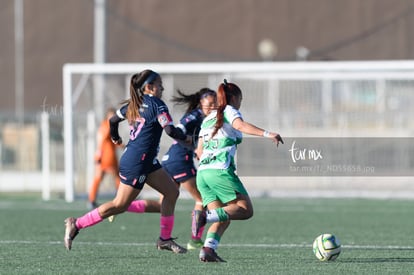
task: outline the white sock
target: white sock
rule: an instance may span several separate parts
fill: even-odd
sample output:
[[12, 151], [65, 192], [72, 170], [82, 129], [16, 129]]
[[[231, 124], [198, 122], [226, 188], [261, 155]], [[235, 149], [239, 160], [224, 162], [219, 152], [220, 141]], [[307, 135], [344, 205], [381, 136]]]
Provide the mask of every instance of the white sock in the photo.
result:
[[218, 247], [219, 241], [215, 240], [217, 239], [211, 238], [207, 238], [204, 243], [204, 247], [208, 247], [214, 250], [216, 250]]
[[208, 223], [211, 223], [220, 221], [217, 211], [214, 209], [212, 210], [208, 210], [206, 213], [206, 219]]

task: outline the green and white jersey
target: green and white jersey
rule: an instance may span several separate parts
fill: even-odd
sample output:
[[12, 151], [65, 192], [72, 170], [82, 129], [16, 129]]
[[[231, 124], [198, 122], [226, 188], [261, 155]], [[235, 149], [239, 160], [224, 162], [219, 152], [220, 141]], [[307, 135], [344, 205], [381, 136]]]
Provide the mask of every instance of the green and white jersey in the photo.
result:
[[235, 167], [234, 158], [236, 151], [237, 144], [241, 143], [242, 139], [242, 133], [234, 128], [232, 126], [232, 122], [237, 118], [242, 118], [241, 113], [233, 107], [229, 105], [227, 105], [224, 111], [224, 120], [223, 127], [219, 129], [216, 135], [212, 138], [211, 136], [214, 130], [217, 112], [215, 111], [211, 112], [203, 121], [199, 135], [199, 136], [203, 138], [203, 152], [200, 158], [198, 170], [211, 169], [226, 169], [232, 165]]

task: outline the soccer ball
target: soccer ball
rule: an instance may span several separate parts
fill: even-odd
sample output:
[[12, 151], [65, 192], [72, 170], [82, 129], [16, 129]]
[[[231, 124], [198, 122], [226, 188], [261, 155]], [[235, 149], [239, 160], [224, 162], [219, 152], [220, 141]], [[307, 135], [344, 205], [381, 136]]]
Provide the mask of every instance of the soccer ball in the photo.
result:
[[336, 259], [339, 255], [341, 251], [341, 245], [339, 239], [337, 238], [332, 234], [323, 234], [321, 235], [320, 235], [314, 240], [313, 245], [313, 251], [316, 257], [321, 261], [332, 261]]

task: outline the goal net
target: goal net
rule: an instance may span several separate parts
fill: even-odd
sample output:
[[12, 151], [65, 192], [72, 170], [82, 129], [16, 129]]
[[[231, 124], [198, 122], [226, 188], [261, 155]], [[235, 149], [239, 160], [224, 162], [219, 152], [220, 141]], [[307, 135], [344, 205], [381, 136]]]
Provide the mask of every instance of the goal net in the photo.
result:
[[[176, 123], [183, 114], [184, 108], [173, 104], [169, 101], [178, 89], [185, 93], [193, 93], [206, 86], [215, 90], [224, 78], [239, 85], [243, 92], [243, 101], [241, 109], [244, 119], [264, 129], [280, 132], [286, 139], [285, 145], [273, 150], [270, 145], [249, 136], [245, 145], [240, 147], [237, 159], [241, 176], [254, 187], [252, 192], [267, 192], [271, 190], [283, 190], [312, 188], [312, 184], [321, 183], [329, 187], [349, 176], [367, 176], [357, 171], [377, 167], [377, 173], [370, 176], [411, 176], [407, 171], [393, 170], [387, 172], [380, 170], [390, 162], [377, 159], [388, 155], [382, 151], [375, 154], [379, 147], [389, 143], [373, 145], [371, 137], [400, 137], [402, 144], [409, 146], [404, 139], [412, 136], [414, 125], [413, 114], [414, 94], [414, 62], [391, 61], [387, 62], [345, 62], [239, 63], [202, 63], [66, 64], [63, 69], [64, 115], [64, 135], [65, 199], [69, 201], [86, 194], [93, 176], [96, 131], [107, 107], [120, 107], [119, 103], [129, 97], [129, 82], [131, 75], [148, 68], [162, 74], [164, 89], [163, 97]], [[392, 148], [400, 153], [393, 158], [392, 166], [410, 170], [414, 164], [401, 148]], [[338, 166], [316, 171], [316, 167], [323, 158]], [[172, 140], [164, 135], [161, 142], [160, 155], [166, 151]], [[365, 158], [360, 167], [341, 167]], [[124, 140], [128, 140], [128, 129], [120, 128]], [[366, 149], [368, 145], [373, 146], [366, 155], [360, 153], [360, 149]], [[321, 158], [315, 160], [319, 149]], [[335, 152], [340, 147], [350, 147]], [[378, 162], [369, 162], [372, 157]], [[349, 143], [349, 137], [356, 138]], [[304, 149], [308, 154], [300, 154]], [[285, 177], [283, 181], [275, 179]], [[293, 142], [299, 147], [292, 146]]]

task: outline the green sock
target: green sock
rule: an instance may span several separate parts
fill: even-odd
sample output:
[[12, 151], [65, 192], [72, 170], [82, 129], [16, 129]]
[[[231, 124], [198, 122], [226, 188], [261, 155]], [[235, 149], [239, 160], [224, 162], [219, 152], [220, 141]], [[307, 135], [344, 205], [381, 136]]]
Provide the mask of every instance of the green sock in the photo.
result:
[[221, 221], [221, 222], [229, 220], [229, 216], [228, 215], [224, 210], [223, 208], [219, 208], [215, 210], [217, 210], [218, 218], [219, 216], [219, 221]]
[[229, 220], [229, 216], [228, 215], [224, 210], [223, 208], [216, 208], [218, 209], [208, 210], [207, 213], [207, 222], [211, 223], [220, 221], [221, 222]]
[[216, 250], [217, 249], [221, 238], [217, 233], [213, 232], [209, 233], [207, 233], [206, 238], [204, 244], [205, 247], [208, 247], [214, 250]]
[[206, 236], [207, 240], [209, 238], [214, 239], [218, 242], [220, 242], [221, 238], [216, 232], [208, 232]]

